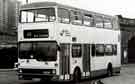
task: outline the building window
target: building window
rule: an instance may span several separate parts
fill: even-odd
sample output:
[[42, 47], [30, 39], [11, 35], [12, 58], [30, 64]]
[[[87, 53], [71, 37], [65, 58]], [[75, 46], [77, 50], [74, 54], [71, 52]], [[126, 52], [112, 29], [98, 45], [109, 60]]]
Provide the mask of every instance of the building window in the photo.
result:
[[81, 57], [82, 50], [81, 49], [81, 45], [79, 44], [73, 44], [72, 47], [72, 57]]
[[113, 45], [108, 45], [110, 44], [106, 45], [105, 46], [105, 55], [113, 55]]
[[82, 23], [82, 16], [80, 12], [75, 11], [71, 11], [71, 16], [72, 14], [71, 18], [72, 20], [72, 24], [79, 25], [83, 24]]
[[58, 11], [58, 21], [61, 23], [70, 23], [70, 15], [69, 11], [65, 9], [59, 8]]

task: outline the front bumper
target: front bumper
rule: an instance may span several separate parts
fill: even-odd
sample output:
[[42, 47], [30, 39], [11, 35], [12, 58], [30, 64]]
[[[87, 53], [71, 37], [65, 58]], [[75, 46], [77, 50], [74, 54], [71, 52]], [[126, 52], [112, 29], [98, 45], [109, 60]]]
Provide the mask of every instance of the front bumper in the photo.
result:
[[58, 76], [56, 74], [56, 69], [54, 74], [53, 72], [52, 74], [53, 69], [48, 69], [50, 70], [46, 69], [20, 69], [18, 70], [18, 74], [17, 74], [19, 79], [21, 80], [22, 79], [26, 80], [30, 80], [34, 78], [41, 78], [48, 79], [46, 78], [53, 79], [58, 79]]
[[22, 79], [26, 80], [30, 80], [34, 78], [48, 79], [58, 79], [58, 76], [56, 75], [52, 75], [48, 74], [50, 75], [40, 74], [36, 74], [22, 73], [18, 73], [18, 77], [20, 80], [24, 80]]

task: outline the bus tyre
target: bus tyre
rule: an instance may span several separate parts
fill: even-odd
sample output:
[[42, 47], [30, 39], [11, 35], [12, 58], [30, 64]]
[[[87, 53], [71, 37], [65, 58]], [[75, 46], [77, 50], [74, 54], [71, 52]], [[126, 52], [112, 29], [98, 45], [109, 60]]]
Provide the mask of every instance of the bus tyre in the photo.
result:
[[76, 68], [73, 75], [73, 81], [78, 82], [80, 81], [81, 77], [81, 72], [79, 68]]
[[107, 74], [110, 78], [111, 77], [113, 73], [112, 70], [112, 66], [108, 66], [107, 70]]
[[52, 79], [49, 77], [47, 78], [42, 78], [41, 81], [43, 81], [44, 83], [44, 81], [48, 82]]

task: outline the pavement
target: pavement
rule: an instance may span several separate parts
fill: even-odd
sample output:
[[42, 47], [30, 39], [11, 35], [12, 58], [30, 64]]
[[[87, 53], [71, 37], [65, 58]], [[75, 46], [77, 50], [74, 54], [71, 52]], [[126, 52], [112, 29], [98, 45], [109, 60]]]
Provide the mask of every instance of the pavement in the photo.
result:
[[106, 77], [101, 79], [101, 81], [105, 84], [135, 84], [135, 64], [129, 64], [125, 65], [122, 65], [121, 72], [119, 75], [115, 75], [111, 77]]
[[0, 72], [4, 72], [15, 71], [18, 69], [16, 68], [11, 68], [9, 69], [0, 69]]

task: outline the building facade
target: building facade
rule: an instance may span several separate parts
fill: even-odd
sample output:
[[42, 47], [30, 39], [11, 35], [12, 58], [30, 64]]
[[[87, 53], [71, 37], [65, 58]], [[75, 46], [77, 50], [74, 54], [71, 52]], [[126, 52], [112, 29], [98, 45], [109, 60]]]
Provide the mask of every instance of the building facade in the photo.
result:
[[16, 35], [17, 24], [17, 20], [16, 15], [17, 17], [17, 12], [16, 10], [17, 4], [16, 0], [0, 0], [0, 47], [2, 46], [3, 48], [5, 43], [5, 48], [7, 44], [8, 45], [13, 44], [11, 45], [16, 44], [17, 36], [16, 37], [17, 33]]
[[135, 19], [125, 18], [120, 15], [118, 15], [120, 28], [121, 32], [121, 60], [122, 64], [127, 63], [135, 63]]
[[[16, 54], [18, 53], [15, 51], [17, 48], [17, 31], [16, 33], [17, 27], [17, 15], [18, 11], [17, 13], [18, 4], [17, 0], [0, 0], [0, 68], [9, 67], [13, 66], [13, 61], [15, 61], [17, 56]], [[9, 65], [12, 64], [11, 66]]]

